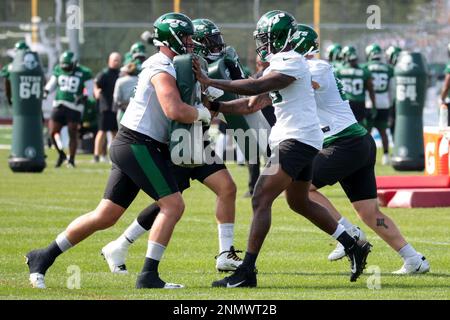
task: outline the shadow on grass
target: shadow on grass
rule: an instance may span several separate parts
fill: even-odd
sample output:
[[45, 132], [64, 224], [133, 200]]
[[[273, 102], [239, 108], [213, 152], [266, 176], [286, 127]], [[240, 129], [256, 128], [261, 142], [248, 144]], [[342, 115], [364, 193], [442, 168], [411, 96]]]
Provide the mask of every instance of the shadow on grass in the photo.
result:
[[[258, 275], [279, 275], [302, 276], [322, 276], [320, 277], [342, 276], [349, 275], [349, 272], [259, 272]], [[383, 277], [389, 277], [403, 279], [407, 279], [412, 277], [416, 278], [417, 277], [425, 277], [446, 278], [450, 278], [450, 273], [430, 273], [422, 274], [402, 275], [398, 275], [390, 273], [381, 273], [380, 275]], [[369, 276], [374, 273], [366, 273], [366, 272], [362, 275]]]

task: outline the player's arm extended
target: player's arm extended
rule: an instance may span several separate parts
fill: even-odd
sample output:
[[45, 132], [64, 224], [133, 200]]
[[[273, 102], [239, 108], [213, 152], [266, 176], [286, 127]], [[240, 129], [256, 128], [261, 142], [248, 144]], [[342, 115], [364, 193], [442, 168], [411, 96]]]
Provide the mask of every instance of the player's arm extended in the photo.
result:
[[225, 91], [243, 95], [253, 96], [273, 91], [284, 89], [297, 79], [296, 78], [277, 72], [271, 72], [264, 76], [257, 79], [227, 80], [210, 79], [203, 70], [202, 70], [198, 61], [194, 59], [193, 64], [193, 69], [197, 79], [201, 83], [207, 86], [210, 86], [221, 89]]
[[[209, 122], [210, 118], [210, 113], [205, 107], [201, 108], [196, 108], [185, 103], [182, 100], [174, 77], [165, 72], [161, 72], [152, 77], [150, 81], [153, 85], [157, 96], [163, 111], [167, 118], [182, 123], [186, 123], [188, 124], [198, 120], [205, 122]], [[207, 118], [209, 115], [209, 121]]]
[[262, 109], [266, 106], [271, 104], [272, 102], [268, 94], [262, 94], [260, 95], [246, 98], [242, 98], [230, 101], [224, 102], [214, 102], [207, 105], [208, 108], [215, 112], [221, 112], [227, 114], [238, 114], [243, 115], [250, 114]]
[[55, 75], [52, 75], [49, 80], [46, 84], [44, 88], [45, 91], [50, 92], [54, 91], [56, 89], [57, 85], [57, 79]]
[[366, 81], [366, 85], [369, 95], [370, 99], [372, 103], [372, 108], [376, 109], [376, 102], [375, 93], [373, 85], [372, 79], [370, 76]]

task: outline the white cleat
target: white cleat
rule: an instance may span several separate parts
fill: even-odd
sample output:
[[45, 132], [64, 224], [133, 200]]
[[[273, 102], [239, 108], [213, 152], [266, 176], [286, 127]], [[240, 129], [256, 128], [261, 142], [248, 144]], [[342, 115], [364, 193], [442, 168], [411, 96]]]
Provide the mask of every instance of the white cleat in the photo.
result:
[[345, 258], [345, 250], [342, 244], [338, 242], [335, 249], [329, 254], [328, 259], [330, 261], [336, 261], [342, 259], [344, 256]]
[[430, 271], [430, 265], [428, 261], [422, 254], [418, 253], [417, 257], [412, 259], [408, 259], [400, 269], [391, 273], [399, 275], [422, 274], [426, 273]]
[[44, 279], [44, 275], [39, 273], [31, 273], [29, 277], [30, 284], [31, 284], [33, 288], [41, 289], [45, 289], [46, 287]]
[[225, 251], [221, 252], [217, 257], [216, 255], [216, 269], [221, 272], [224, 272], [233, 271], [242, 264], [243, 260], [236, 254], [241, 252], [243, 251], [235, 251], [234, 246], [231, 246], [229, 251]]
[[[342, 244], [338, 242], [335, 249], [329, 254], [328, 259], [330, 261], [336, 261], [341, 259], [346, 256], [345, 249]], [[366, 236], [364, 232], [358, 227], [356, 226], [352, 226], [351, 230], [347, 230], [348, 233], [357, 240], [361, 240], [366, 241]]]
[[108, 264], [109, 268], [112, 273], [121, 274], [128, 274], [128, 272], [125, 263], [128, 251], [128, 248], [118, 245], [116, 241], [112, 241], [102, 248], [101, 253], [104, 258]]

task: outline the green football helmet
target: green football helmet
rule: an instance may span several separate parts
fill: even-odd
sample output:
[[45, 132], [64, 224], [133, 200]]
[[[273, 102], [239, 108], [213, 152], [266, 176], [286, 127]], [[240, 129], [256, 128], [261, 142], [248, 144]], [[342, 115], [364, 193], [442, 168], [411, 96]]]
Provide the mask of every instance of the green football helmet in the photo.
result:
[[125, 65], [133, 61], [133, 58], [131, 52], [127, 52], [124, 54], [123, 65]]
[[336, 43], [335, 43], [327, 47], [327, 53], [328, 61], [331, 62], [336, 62], [342, 60], [341, 51], [342, 53], [342, 47], [340, 44]]
[[388, 47], [385, 52], [387, 61], [390, 63], [388, 64], [394, 65], [398, 62], [397, 61], [399, 55], [402, 50], [402, 49], [396, 46], [391, 45], [391, 46]]
[[377, 44], [373, 43], [375, 44], [368, 45], [365, 49], [365, 52], [367, 61], [380, 60], [381, 60], [382, 56], [382, 51], [381, 47]]
[[202, 57], [211, 61], [216, 61], [225, 54], [225, 50], [226, 44], [225, 44], [220, 30], [211, 20], [207, 19], [196, 19], [192, 21], [194, 28], [194, 33], [193, 37], [194, 47], [194, 52]]
[[294, 17], [288, 13], [280, 10], [272, 10], [263, 15], [259, 20], [253, 35], [256, 42], [256, 51], [262, 61], [269, 61], [272, 55], [282, 51], [289, 45], [292, 37], [297, 30], [297, 23]]
[[159, 17], [154, 23], [154, 38], [153, 42], [155, 46], [167, 46], [171, 50], [178, 55], [188, 53], [188, 44], [182, 41], [183, 37], [188, 36], [192, 36], [194, 33], [194, 28], [191, 19], [182, 13], [168, 13]]
[[341, 54], [342, 58], [345, 62], [349, 62], [354, 61], [358, 59], [357, 51], [356, 50], [353, 46], [345, 46], [342, 50]]
[[15, 48], [16, 52], [18, 50], [29, 50], [29, 46], [27, 45], [25, 41], [21, 40], [23, 41], [17, 41], [19, 42], [15, 43]]
[[130, 51], [131, 56], [133, 59], [140, 58], [146, 58], [146, 49], [145, 45], [141, 42], [136, 42], [130, 47]]
[[297, 30], [292, 37], [291, 42], [294, 50], [299, 53], [305, 56], [308, 55], [318, 53], [319, 49], [318, 35], [314, 29], [307, 25], [301, 24], [297, 24]]
[[59, 62], [60, 67], [65, 71], [71, 71], [75, 68], [77, 63], [74, 53], [70, 51], [65, 51], [60, 55]]

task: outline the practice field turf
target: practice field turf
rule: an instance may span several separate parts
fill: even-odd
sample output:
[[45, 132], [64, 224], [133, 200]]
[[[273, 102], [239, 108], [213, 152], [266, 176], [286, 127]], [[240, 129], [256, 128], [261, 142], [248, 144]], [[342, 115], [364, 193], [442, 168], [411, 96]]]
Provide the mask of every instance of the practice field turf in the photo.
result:
[[[217, 247], [217, 229], [214, 216], [215, 198], [211, 192], [195, 181], [191, 189], [185, 192], [186, 211], [176, 230], [161, 264], [161, 276], [165, 281], [183, 283], [187, 288], [180, 290], [134, 290], [135, 279], [142, 266], [147, 242], [144, 236], [130, 248], [127, 264], [130, 275], [112, 275], [99, 253], [102, 246], [119, 236], [124, 229], [151, 200], [142, 192], [121, 220], [113, 228], [98, 233], [60, 257], [46, 275], [47, 290], [30, 289], [23, 255], [31, 249], [46, 246], [74, 218], [94, 208], [102, 196], [110, 165], [90, 163], [91, 156], [79, 156], [77, 169], [54, 169], [55, 150], [46, 150], [48, 168], [41, 174], [13, 174], [7, 166], [8, 150], [0, 150], [0, 299], [253, 299], [450, 299], [450, 209], [384, 209], [398, 224], [409, 241], [428, 258], [431, 264], [431, 274], [405, 277], [391, 275], [390, 272], [400, 268], [402, 262], [398, 255], [360, 222], [374, 247], [368, 259], [368, 268], [381, 271], [381, 288], [373, 290], [374, 275], [367, 272], [355, 283], [349, 283], [349, 265], [346, 259], [332, 263], [327, 261], [327, 255], [334, 247], [334, 241], [303, 218], [290, 211], [282, 196], [275, 202], [271, 229], [258, 260], [258, 289], [211, 289], [211, 282], [224, 276], [214, 270]], [[251, 214], [250, 200], [242, 197], [246, 190], [247, 171], [245, 167], [229, 165], [238, 187], [237, 215], [235, 244], [238, 249], [245, 249]], [[343, 213], [354, 222], [358, 221], [339, 186], [324, 189], [326, 193]], [[81, 289], [68, 289], [67, 285], [77, 267], [81, 272]], [[377, 166], [377, 174], [393, 174], [393, 169]]]

